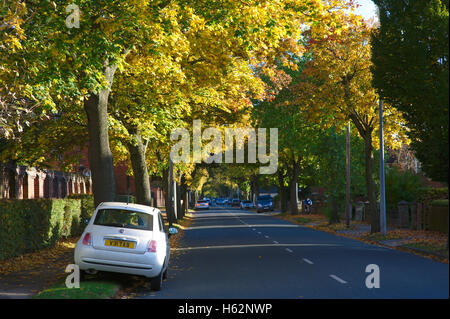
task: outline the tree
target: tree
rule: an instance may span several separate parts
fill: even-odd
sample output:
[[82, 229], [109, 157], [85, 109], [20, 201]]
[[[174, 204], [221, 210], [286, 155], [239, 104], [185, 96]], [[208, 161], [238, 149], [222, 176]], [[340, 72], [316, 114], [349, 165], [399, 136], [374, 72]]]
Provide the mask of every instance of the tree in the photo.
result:
[[[313, 174], [315, 182], [325, 187], [325, 193], [327, 197], [329, 224], [340, 222], [339, 211], [344, 206], [346, 191], [345, 184], [345, 147], [346, 133], [344, 129], [339, 129], [334, 126], [322, 131], [312, 149], [315, 160], [314, 172]], [[360, 195], [364, 193], [364, 181], [360, 177], [364, 175], [364, 156], [359, 155], [364, 153], [364, 142], [359, 136], [351, 136], [351, 143], [353, 151], [353, 155], [350, 160], [352, 185], [350, 195]]]
[[[323, 126], [344, 125], [350, 120], [365, 143], [365, 170], [366, 190], [369, 203], [369, 214], [371, 218], [371, 233], [379, 232], [380, 228], [376, 191], [374, 179], [374, 148], [377, 144], [379, 120], [378, 96], [372, 86], [370, 37], [372, 30], [371, 26], [365, 22], [361, 18], [350, 13], [341, 15], [340, 27], [330, 34], [328, 29], [322, 26], [312, 27], [308, 50], [313, 53], [305, 71], [305, 75], [308, 81], [302, 82], [303, 87], [301, 91], [309, 91], [312, 98], [304, 102], [312, 114], [328, 114], [334, 118], [334, 122], [329, 121]], [[385, 103], [384, 108], [384, 132], [386, 145], [399, 145], [403, 140], [403, 130], [404, 124], [400, 112]]]
[[[109, 131], [108, 104], [116, 73], [124, 71], [128, 67], [126, 60], [129, 55], [138, 52], [164, 58], [166, 63], [152, 66], [165, 72], [182, 71], [181, 76], [190, 81], [184, 82], [183, 89], [194, 94], [186, 94], [184, 102], [188, 104], [207, 105], [217, 104], [222, 106], [221, 111], [232, 111], [249, 91], [262, 92], [263, 86], [257, 75], [251, 76], [256, 68], [261, 75], [273, 73], [275, 59], [280, 58], [286, 63], [290, 63], [291, 55], [299, 52], [302, 48], [296, 41], [301, 35], [306, 24], [328, 22], [329, 5], [325, 6], [319, 1], [256, 1], [238, 2], [229, 0], [220, 2], [183, 0], [169, 1], [100, 0], [96, 1], [27, 1], [13, 0], [11, 6], [19, 10], [8, 10], [2, 7], [2, 11], [7, 13], [7, 26], [12, 32], [5, 37], [11, 44], [1, 49], [7, 53], [7, 66], [1, 72], [1, 82], [21, 82], [20, 92], [27, 98], [38, 103], [40, 114], [60, 112], [54, 99], [61, 96], [70, 101], [75, 110], [86, 114], [89, 143], [89, 161], [92, 174], [95, 204], [115, 198], [115, 184], [113, 170], [113, 158], [109, 141]], [[65, 10], [69, 4], [78, 5], [80, 12], [79, 27], [71, 28], [67, 26], [67, 15]], [[236, 85], [229, 81], [236, 78], [244, 80]], [[169, 49], [179, 46], [181, 51], [168, 50], [166, 43], [170, 43]], [[20, 16], [18, 20], [13, 19], [15, 12]], [[227, 99], [223, 98], [222, 93], [227, 92]]]
[[429, 177], [441, 182], [448, 182], [449, 152], [448, 141], [449, 112], [449, 4], [448, 0], [397, 1], [393, 0], [374, 0], [379, 10], [380, 26], [373, 35], [372, 40], [373, 82], [382, 98], [403, 113], [409, 129], [408, 135], [411, 140], [411, 146], [422, 165], [422, 169]]
[[[159, 1], [153, 2], [151, 7], [146, 1], [81, 1], [61, 1], [57, 3], [53, 1], [12, 1], [16, 4], [23, 4], [25, 12], [22, 16], [20, 27], [23, 32], [21, 39], [21, 49], [9, 54], [9, 66], [13, 66], [16, 73], [16, 79], [25, 84], [27, 97], [41, 103], [41, 113], [58, 113], [57, 104], [53, 101], [53, 96], [64, 96], [73, 100], [72, 106], [87, 114], [87, 130], [89, 138], [89, 161], [92, 174], [95, 203], [115, 199], [115, 186], [112, 155], [109, 144], [107, 111], [109, 94], [116, 70], [121, 67], [127, 54], [142, 42], [151, 41], [151, 26], [154, 10], [161, 10], [164, 3]], [[79, 28], [69, 28], [66, 24], [67, 15], [65, 11], [68, 4], [77, 4], [81, 10]]]

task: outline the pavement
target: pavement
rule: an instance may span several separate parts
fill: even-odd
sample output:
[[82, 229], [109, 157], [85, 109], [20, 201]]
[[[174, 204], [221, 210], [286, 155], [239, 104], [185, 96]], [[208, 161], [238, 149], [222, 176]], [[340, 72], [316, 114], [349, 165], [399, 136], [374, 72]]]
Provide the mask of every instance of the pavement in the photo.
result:
[[[227, 208], [219, 208], [193, 213], [191, 226], [184, 230], [184, 235], [177, 248], [173, 250], [168, 280], [164, 282], [162, 291], [152, 292], [144, 287], [134, 293], [133, 298], [158, 299], [162, 298], [181, 299], [197, 298], [208, 299], [214, 298], [285, 299], [312, 298], [326, 299], [355, 298], [369, 299], [402, 298], [449, 298], [449, 265], [397, 250], [370, 244], [301, 226], [264, 214]], [[373, 264], [379, 270], [379, 288], [368, 288], [365, 282], [374, 283], [375, 272]]]

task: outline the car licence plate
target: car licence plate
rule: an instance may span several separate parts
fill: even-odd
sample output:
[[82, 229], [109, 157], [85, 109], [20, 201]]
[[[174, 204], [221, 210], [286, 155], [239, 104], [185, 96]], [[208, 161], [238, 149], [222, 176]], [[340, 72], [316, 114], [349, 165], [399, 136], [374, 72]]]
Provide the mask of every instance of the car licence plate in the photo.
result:
[[105, 246], [117, 247], [134, 249], [135, 248], [135, 244], [134, 242], [119, 240], [111, 240], [107, 239], [109, 240], [105, 240]]

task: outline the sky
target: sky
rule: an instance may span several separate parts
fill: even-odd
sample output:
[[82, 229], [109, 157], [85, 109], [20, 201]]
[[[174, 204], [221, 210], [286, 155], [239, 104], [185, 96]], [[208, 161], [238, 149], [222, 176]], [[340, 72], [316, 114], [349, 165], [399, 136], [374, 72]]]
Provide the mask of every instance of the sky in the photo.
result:
[[375, 18], [375, 20], [379, 20], [376, 17], [376, 6], [373, 2], [372, 0], [354, 0], [354, 2], [360, 5], [360, 7], [356, 9], [356, 13], [362, 15], [364, 19]]

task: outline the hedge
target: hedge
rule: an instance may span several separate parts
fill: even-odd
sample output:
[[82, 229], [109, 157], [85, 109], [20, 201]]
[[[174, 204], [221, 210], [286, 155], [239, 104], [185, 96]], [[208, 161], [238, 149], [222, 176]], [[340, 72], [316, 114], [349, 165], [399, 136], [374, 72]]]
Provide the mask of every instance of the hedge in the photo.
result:
[[434, 200], [447, 199], [449, 198], [449, 192], [448, 187], [444, 187], [446, 188], [423, 188], [419, 189], [419, 194], [417, 200], [417, 201], [422, 202], [430, 202]]
[[94, 210], [92, 196], [88, 196], [78, 199], [67, 198], [65, 199], [37, 199], [15, 200], [0, 200], [0, 260], [18, 256], [24, 253], [33, 252], [44, 248], [51, 247], [61, 238], [80, 235], [84, 229], [85, 225], [82, 220], [91, 216]]

